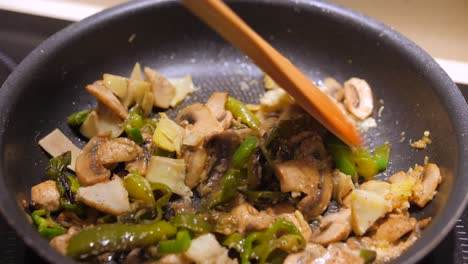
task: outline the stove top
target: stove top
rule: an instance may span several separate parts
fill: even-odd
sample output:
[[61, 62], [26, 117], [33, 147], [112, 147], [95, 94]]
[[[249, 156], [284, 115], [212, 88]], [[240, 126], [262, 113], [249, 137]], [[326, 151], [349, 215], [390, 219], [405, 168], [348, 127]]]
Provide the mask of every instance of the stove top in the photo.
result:
[[[14, 68], [28, 53], [49, 36], [61, 29], [70, 24], [71, 22], [49, 18], [23, 14], [0, 10], [0, 53], [0, 86], [6, 79], [8, 75]], [[468, 264], [468, 208], [457, 222], [455, 227], [436, 249], [420, 262], [421, 264], [444, 263]], [[24, 244], [16, 234], [0, 216], [0, 235], [3, 239], [0, 242], [0, 263], [6, 264], [21, 263], [46, 263]], [[460, 89], [468, 101], [468, 85], [459, 85]]]

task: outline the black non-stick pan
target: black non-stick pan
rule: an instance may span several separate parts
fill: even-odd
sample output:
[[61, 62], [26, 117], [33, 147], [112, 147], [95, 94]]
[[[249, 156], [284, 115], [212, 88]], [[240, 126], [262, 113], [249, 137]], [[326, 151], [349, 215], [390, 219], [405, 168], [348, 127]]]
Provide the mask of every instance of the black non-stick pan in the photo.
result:
[[[155, 68], [172, 78], [190, 73], [199, 89], [183, 104], [205, 100], [214, 91], [227, 91], [246, 102], [255, 102], [263, 91], [261, 83], [262, 73], [248, 59], [200, 22], [176, 1], [136, 1], [104, 12], [74, 24], [54, 35], [33, 51], [15, 70], [0, 90], [0, 208], [5, 217], [23, 239], [43, 257], [53, 263], [67, 263], [67, 259], [51, 248], [27, 220], [18, 201], [28, 197], [31, 186], [47, 179], [44, 170], [48, 157], [37, 144], [38, 140], [57, 127], [64, 131], [78, 146], [84, 144], [75, 132], [67, 126], [65, 120], [70, 113], [94, 105], [96, 101], [84, 91], [84, 86], [100, 78], [105, 73], [128, 75], [135, 61]], [[387, 27], [362, 15], [325, 2], [266, 0], [228, 1], [229, 5], [259, 33], [283, 53], [315, 82], [320, 82], [324, 77], [332, 76], [341, 81], [355, 76], [366, 79], [373, 88], [376, 103], [382, 98], [384, 109], [380, 117], [375, 113], [378, 127], [368, 131], [365, 136], [368, 146], [376, 146], [388, 140], [392, 145], [391, 165], [383, 177], [423, 162], [425, 156], [443, 168], [444, 177], [437, 196], [426, 208], [412, 212], [419, 218], [434, 216], [433, 220], [416, 244], [401, 256], [396, 262], [414, 263], [436, 246], [449, 231], [464, 208], [467, 200], [468, 172], [468, 107], [457, 87], [433, 60], [413, 43]], [[425, 130], [430, 131], [433, 142], [426, 150], [414, 150], [408, 146], [408, 140], [420, 138]], [[402, 131], [406, 138], [401, 142]]]

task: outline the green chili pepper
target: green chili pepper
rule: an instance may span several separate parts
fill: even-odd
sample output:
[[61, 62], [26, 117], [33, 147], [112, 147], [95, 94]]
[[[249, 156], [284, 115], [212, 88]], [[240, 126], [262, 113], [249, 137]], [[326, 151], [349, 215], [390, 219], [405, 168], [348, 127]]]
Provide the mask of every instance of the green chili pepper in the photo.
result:
[[326, 141], [326, 146], [331, 155], [336, 167], [343, 173], [352, 177], [354, 182], [357, 182], [357, 178], [358, 174], [354, 163], [351, 149], [343, 142], [336, 137], [333, 137]]
[[79, 188], [81, 187], [80, 184], [76, 178], [70, 175], [67, 175], [67, 178], [70, 184], [70, 188], [73, 193], [76, 193]]
[[241, 182], [240, 175], [240, 170], [234, 169], [229, 169], [223, 176], [221, 183], [221, 189], [217, 191], [209, 198], [208, 207], [212, 208], [218, 205], [224, 204], [236, 196], [238, 190], [237, 190]]
[[259, 140], [258, 139], [257, 137], [251, 136], [245, 139], [238, 148], [233, 155], [232, 160], [232, 165], [234, 169], [242, 169], [248, 161], [255, 149]]
[[377, 167], [379, 171], [383, 171], [387, 169], [390, 153], [390, 144], [387, 143], [375, 148], [373, 157], [377, 165]]
[[165, 221], [153, 221], [146, 224], [103, 224], [80, 232], [71, 237], [67, 249], [67, 255], [73, 257], [79, 257], [83, 255], [97, 255], [103, 252], [114, 251], [122, 251], [131, 249], [137, 247], [142, 247], [160, 242], [159, 241], [167, 239], [175, 235], [177, 231], [176, 227]]
[[237, 232], [230, 234], [223, 242], [223, 245], [227, 247], [235, 249], [237, 252], [242, 253], [244, 249], [245, 238], [239, 233]]
[[144, 125], [143, 117], [142, 117], [140, 109], [137, 107], [133, 107], [129, 112], [129, 114], [127, 118], [124, 122], [124, 129], [128, 137], [134, 141], [136, 142], [134, 143], [140, 144], [144, 141], [140, 130]]
[[48, 165], [46, 169], [46, 174], [54, 180], [56, 180], [63, 174], [64, 170], [67, 166], [71, 164], [71, 151], [67, 151], [61, 155], [53, 158], [49, 160]]
[[289, 196], [289, 194], [288, 193], [269, 191], [246, 191], [245, 194], [247, 198], [250, 202], [258, 204], [259, 203], [264, 203], [277, 204], [278, 202], [286, 200]]
[[364, 259], [364, 263], [367, 264], [373, 263], [376, 258], [376, 252], [374, 250], [362, 249], [360, 251], [360, 257]]
[[153, 155], [158, 156], [170, 158], [175, 158], [177, 153], [169, 151], [158, 147], [156, 147], [154, 151]]
[[270, 225], [268, 229], [264, 231], [251, 233], [245, 240], [243, 250], [241, 254], [241, 263], [249, 263], [249, 259], [254, 259], [258, 260], [258, 263], [265, 263], [272, 252], [278, 249], [291, 253], [302, 250], [307, 243], [295, 225], [290, 222], [283, 219], [280, 219]]
[[178, 231], [175, 239], [172, 240], [168, 240], [159, 242], [158, 247], [158, 254], [173, 254], [185, 252], [190, 246], [191, 244], [191, 239], [190, 234], [188, 230], [183, 229], [179, 231]]
[[173, 223], [176, 227], [181, 228], [185, 228], [199, 234], [209, 233], [211, 231], [213, 227], [212, 226], [203, 216], [194, 214], [186, 213], [178, 213], [180, 214], [176, 214], [173, 220]]
[[51, 239], [66, 232], [66, 229], [61, 226], [50, 218], [50, 216], [47, 212], [47, 211], [43, 209], [40, 209], [33, 212], [32, 211], [31, 217], [33, 222], [37, 227], [38, 231], [41, 235], [50, 239]]
[[157, 216], [155, 220], [159, 220], [158, 221], [162, 219], [163, 212], [162, 208], [168, 203], [172, 195], [172, 193], [169, 187], [164, 184], [160, 183], [158, 183], [150, 182], [150, 184], [152, 191], [157, 191], [162, 193], [161, 197], [156, 201], [155, 205], [157, 212]]
[[359, 175], [363, 177], [367, 180], [371, 180], [378, 172], [378, 168], [376, 162], [372, 157], [368, 151], [361, 149], [357, 149], [353, 154], [353, 159], [355, 163], [357, 172], [358, 174]]
[[251, 128], [254, 129], [258, 130], [261, 126], [260, 122], [256, 116], [249, 110], [245, 104], [238, 100], [230, 96], [229, 95], [226, 101], [225, 108], [231, 112], [234, 117], [244, 123]]
[[153, 192], [149, 183], [144, 177], [137, 173], [133, 172], [127, 175], [124, 179], [124, 185], [129, 194], [130, 197], [135, 199], [144, 201], [150, 205], [155, 205], [156, 202], [154, 196]]
[[68, 116], [67, 121], [68, 125], [74, 127], [76, 127], [81, 126], [86, 119], [91, 110], [83, 110], [74, 113]]

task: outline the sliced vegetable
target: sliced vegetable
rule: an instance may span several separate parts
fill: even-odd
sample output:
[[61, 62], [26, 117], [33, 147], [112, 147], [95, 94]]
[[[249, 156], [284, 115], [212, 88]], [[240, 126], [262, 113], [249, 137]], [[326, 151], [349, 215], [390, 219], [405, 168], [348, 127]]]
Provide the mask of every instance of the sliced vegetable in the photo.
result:
[[364, 259], [364, 263], [367, 264], [373, 263], [376, 258], [377, 255], [375, 251], [374, 250], [362, 249], [361, 248], [359, 255]]
[[257, 137], [250, 136], [245, 139], [238, 148], [234, 154], [232, 160], [232, 165], [234, 169], [242, 169], [247, 163], [254, 151], [259, 141]]
[[239, 187], [241, 183], [240, 170], [235, 169], [231, 169], [226, 172], [223, 176], [221, 183], [221, 189], [213, 193], [213, 194], [207, 201], [208, 207], [211, 208], [225, 203], [229, 201], [235, 197], [238, 191], [238, 187]]
[[143, 119], [138, 108], [139, 107], [133, 107], [129, 112], [128, 118], [124, 121], [124, 129], [128, 137], [134, 141], [138, 144], [141, 144], [144, 140], [141, 133], [140, 129], [143, 127], [144, 123]]
[[195, 89], [195, 87], [192, 81], [191, 75], [187, 75], [183, 78], [178, 78], [168, 79], [168, 80], [175, 88], [175, 94], [170, 103], [170, 107], [174, 107], [181, 103], [185, 98], [188, 94], [192, 93]]
[[161, 220], [163, 215], [163, 211], [162, 209], [169, 201], [172, 195], [172, 193], [169, 187], [161, 183], [150, 183], [150, 184], [152, 191], [155, 191], [160, 193], [161, 195], [159, 199], [157, 199], [155, 207], [157, 212], [157, 216], [155, 220], [156, 221], [157, 221]]
[[387, 213], [392, 210], [392, 206], [391, 201], [386, 200], [385, 198], [378, 194], [372, 191], [359, 190], [355, 189], [351, 194], [351, 225], [354, 233], [360, 236], [364, 234], [379, 218], [383, 217]]
[[104, 74], [103, 77], [103, 83], [105, 87], [111, 91], [121, 99], [125, 98], [127, 94], [128, 86], [128, 82], [127, 78], [124, 77], [111, 74]]
[[211, 224], [201, 215], [186, 213], [178, 213], [180, 214], [176, 214], [173, 220], [173, 223], [176, 227], [181, 228], [185, 228], [199, 234], [209, 233], [212, 229], [213, 228]]
[[170, 152], [175, 152], [180, 153], [180, 150], [182, 143], [184, 133], [184, 129], [178, 125], [168, 117], [164, 112], [160, 114], [161, 117], [157, 124], [157, 126], [153, 135], [153, 140], [157, 147], [161, 148]]
[[386, 143], [382, 145], [376, 148], [375, 147], [374, 153], [374, 157], [373, 157], [376, 163], [377, 167], [379, 171], [385, 171], [388, 165], [390, 153], [390, 144]]
[[61, 155], [54, 158], [50, 159], [46, 169], [46, 174], [54, 180], [56, 180], [60, 177], [61, 177], [64, 171], [65, 167], [69, 165], [71, 162], [71, 151], [67, 151]]
[[43, 209], [42, 209], [34, 211], [31, 215], [31, 217], [38, 230], [38, 231], [41, 235], [50, 239], [62, 234], [66, 233], [66, 229], [61, 226], [53, 220], [51, 218], [47, 211]]
[[67, 121], [68, 125], [74, 127], [76, 127], [81, 126], [86, 119], [91, 110], [83, 110], [74, 113], [68, 116]]
[[161, 183], [166, 185], [170, 188], [172, 192], [182, 196], [192, 196], [192, 191], [184, 184], [186, 168], [184, 159], [176, 159], [168, 158], [157, 156], [153, 156], [150, 161], [148, 170], [146, 178], [150, 183]]
[[156, 201], [152, 190], [150, 185], [146, 179], [138, 173], [132, 172], [127, 175], [123, 180], [125, 188], [128, 192], [130, 197], [135, 199], [144, 201], [150, 205], [155, 205]]
[[111, 133], [110, 137], [115, 138], [122, 134], [123, 130], [123, 120], [115, 114], [105, 105], [98, 102], [97, 108], [89, 114], [84, 122], [80, 128], [80, 133], [84, 136], [90, 139], [95, 136], [109, 132]]
[[56, 129], [50, 133], [39, 141], [39, 145], [48, 153], [52, 156], [56, 157], [68, 151], [71, 151], [71, 162], [68, 168], [75, 171], [76, 160], [81, 151], [78, 147], [73, 144], [59, 129]]
[[236, 232], [230, 235], [223, 241], [223, 245], [227, 247], [235, 249], [238, 253], [243, 253], [244, 249], [245, 238], [240, 233]]
[[104, 224], [84, 230], [71, 237], [67, 249], [67, 255], [73, 257], [78, 257], [91, 254], [92, 255], [97, 255], [104, 252], [129, 250], [133, 248], [156, 244], [160, 241], [167, 239], [175, 235], [177, 231], [176, 227], [165, 221], [155, 221], [145, 224]]
[[249, 234], [245, 240], [243, 250], [241, 254], [241, 263], [250, 263], [249, 259], [256, 259], [260, 263], [265, 263], [272, 252], [277, 249], [291, 253], [302, 250], [307, 243], [295, 225], [290, 222], [283, 219], [280, 219], [271, 224], [267, 230], [260, 232], [256, 232]]
[[352, 158], [354, 161], [358, 175], [363, 176], [366, 180], [370, 180], [379, 172], [376, 161], [374, 160], [368, 151], [361, 149], [357, 149], [353, 154]]
[[335, 137], [330, 138], [332, 139], [327, 140], [326, 144], [327, 148], [331, 155], [336, 167], [343, 173], [352, 177], [354, 182], [357, 182], [357, 171], [353, 161], [352, 152], [350, 148], [343, 142]]
[[262, 203], [275, 204], [279, 203], [281, 201], [287, 200], [289, 196], [289, 193], [278, 192], [270, 191], [246, 191], [245, 194], [248, 200], [253, 203], [256, 204]]
[[188, 230], [183, 229], [179, 231], [178, 231], [176, 235], [176, 238], [171, 240], [160, 241], [158, 245], [158, 253], [161, 254], [175, 254], [184, 252], [190, 247], [191, 243], [191, 238], [190, 234]]
[[261, 124], [257, 117], [249, 110], [245, 104], [238, 100], [230, 96], [227, 97], [225, 108], [231, 112], [234, 117], [244, 123], [248, 126], [253, 129], [259, 129]]

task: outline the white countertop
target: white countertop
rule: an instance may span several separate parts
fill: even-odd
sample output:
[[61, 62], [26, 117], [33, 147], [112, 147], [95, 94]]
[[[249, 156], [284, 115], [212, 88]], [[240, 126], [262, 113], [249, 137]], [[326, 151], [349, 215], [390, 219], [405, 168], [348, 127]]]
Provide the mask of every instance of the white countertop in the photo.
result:
[[[434, 57], [455, 82], [468, 84], [468, 0], [340, 0], [332, 0], [332, 2], [357, 10], [389, 25], [414, 41]], [[128, 1], [120, 0], [0, 0], [0, 9], [8, 10], [74, 21], [78, 21], [104, 9]]]

